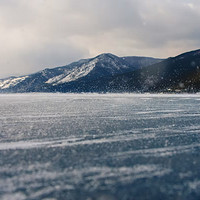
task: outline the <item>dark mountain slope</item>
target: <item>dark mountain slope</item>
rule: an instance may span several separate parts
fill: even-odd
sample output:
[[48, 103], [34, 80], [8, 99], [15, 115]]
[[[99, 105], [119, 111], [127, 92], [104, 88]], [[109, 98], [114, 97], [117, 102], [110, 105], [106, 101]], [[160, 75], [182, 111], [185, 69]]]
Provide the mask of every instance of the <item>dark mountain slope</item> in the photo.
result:
[[138, 69], [142, 67], [149, 66], [153, 64], [159, 63], [160, 62], [164, 60], [164, 59], [153, 58], [149, 57], [144, 57], [132, 56], [128, 56], [126, 57], [122, 57], [122, 59], [123, 59], [131, 65]]
[[112, 85], [113, 90], [117, 90], [122, 88], [125, 90], [132, 91], [137, 90], [135, 91], [150, 92], [162, 92], [179, 90], [184, 91], [198, 91], [200, 88], [200, 81], [199, 77], [200, 67], [200, 50], [190, 51], [192, 52], [185, 53], [173, 58], [169, 58], [161, 62], [147, 67], [143, 67], [143, 68], [130, 73], [128, 73], [114, 77], [109, 81], [108, 85]]

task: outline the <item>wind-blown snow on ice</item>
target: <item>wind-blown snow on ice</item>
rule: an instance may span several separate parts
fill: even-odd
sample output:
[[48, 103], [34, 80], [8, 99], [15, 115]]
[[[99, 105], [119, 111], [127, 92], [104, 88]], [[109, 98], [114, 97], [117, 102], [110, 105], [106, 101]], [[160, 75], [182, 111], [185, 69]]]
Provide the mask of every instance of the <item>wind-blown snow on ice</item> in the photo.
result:
[[115, 94], [0, 94], [0, 101], [0, 178], [0, 199], [43, 199], [47, 198], [58, 199], [130, 199], [134, 197], [138, 199], [144, 199], [148, 195], [149, 199], [158, 199], [162, 196], [165, 199], [175, 198], [180, 199], [197, 199], [200, 195], [199, 189], [200, 175], [199, 169], [200, 165], [199, 153], [200, 147], [200, 100], [200, 94]]

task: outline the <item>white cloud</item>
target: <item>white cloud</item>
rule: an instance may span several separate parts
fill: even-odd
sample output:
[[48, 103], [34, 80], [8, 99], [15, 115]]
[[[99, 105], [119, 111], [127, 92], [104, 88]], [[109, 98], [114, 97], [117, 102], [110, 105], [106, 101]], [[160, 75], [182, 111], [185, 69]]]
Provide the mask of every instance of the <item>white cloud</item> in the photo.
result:
[[200, 4], [199, 0], [117, 0], [49, 0], [0, 0], [0, 62], [0, 78], [9, 75], [25, 74], [37, 71], [46, 67], [52, 67], [66, 64], [72, 61], [85, 57], [89, 57], [104, 52], [110, 52], [119, 55], [142, 55], [158, 57], [163, 57], [172, 56], [187, 50], [199, 48], [200, 44], [200, 30], [198, 26], [200, 15]]

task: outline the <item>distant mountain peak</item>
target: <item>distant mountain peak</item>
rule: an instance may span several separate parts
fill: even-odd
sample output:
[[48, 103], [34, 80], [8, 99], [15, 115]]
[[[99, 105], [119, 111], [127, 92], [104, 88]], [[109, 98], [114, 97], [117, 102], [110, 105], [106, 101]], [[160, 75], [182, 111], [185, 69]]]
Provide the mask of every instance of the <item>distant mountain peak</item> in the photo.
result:
[[104, 53], [100, 54], [94, 58], [100, 58], [109, 57], [116, 58], [117, 56], [113, 54], [109, 53]]
[[[63, 92], [68, 90], [64, 88], [68, 85], [74, 85], [72, 90], [69, 91], [77, 90], [76, 91], [85, 86], [82, 84], [88, 82], [92, 83], [98, 80], [111, 77], [125, 73], [133, 71], [141, 67], [149, 65], [159, 62], [161, 60], [150, 58], [142, 57], [140, 58], [136, 57], [122, 58], [110, 53], [103, 53], [93, 58], [84, 59], [74, 62], [68, 65], [54, 68], [47, 68], [36, 73], [25, 76], [17, 77], [12, 77], [5, 79], [0, 79], [0, 92], [31, 92], [60, 91], [61, 87]], [[94, 86], [95, 88], [99, 86]]]

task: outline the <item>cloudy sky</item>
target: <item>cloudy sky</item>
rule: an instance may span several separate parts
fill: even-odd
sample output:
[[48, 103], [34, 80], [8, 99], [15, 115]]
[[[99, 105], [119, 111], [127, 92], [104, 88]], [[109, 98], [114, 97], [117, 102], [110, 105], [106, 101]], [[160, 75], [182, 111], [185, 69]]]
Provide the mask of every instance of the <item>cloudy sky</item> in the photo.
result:
[[130, 55], [160, 57], [165, 57], [174, 56], [182, 52], [200, 48], [200, 28], [199, 24], [200, 16], [200, 0], [0, 0], [0, 78], [12, 75], [19, 75], [31, 73], [49, 67], [53, 67], [67, 64], [78, 59], [92, 57], [104, 52], [109, 52], [119, 56]]

